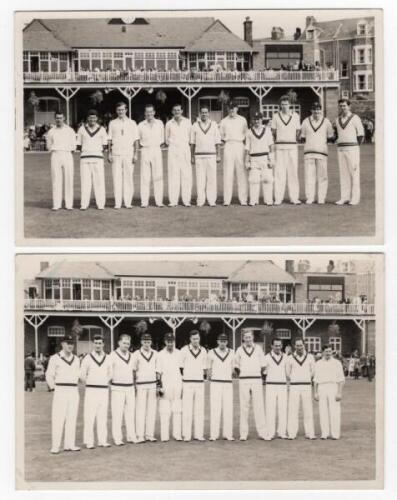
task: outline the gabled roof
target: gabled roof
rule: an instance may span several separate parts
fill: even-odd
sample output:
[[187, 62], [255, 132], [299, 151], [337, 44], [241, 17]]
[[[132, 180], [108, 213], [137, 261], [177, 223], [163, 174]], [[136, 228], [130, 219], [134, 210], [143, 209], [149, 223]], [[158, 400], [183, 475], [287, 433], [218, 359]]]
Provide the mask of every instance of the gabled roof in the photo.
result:
[[[358, 37], [357, 32], [357, 25], [359, 21], [364, 21], [368, 23], [368, 31], [367, 36], [374, 36], [374, 17], [367, 17], [361, 18], [357, 18], [334, 20], [333, 21], [315, 22], [313, 26], [320, 29], [319, 40], [346, 39]], [[306, 39], [306, 28], [302, 34], [300, 40]]]
[[113, 275], [106, 269], [99, 264], [94, 262], [82, 262], [68, 261], [64, 260], [50, 265], [50, 266], [39, 273], [37, 278], [46, 279], [57, 279], [61, 278], [72, 279], [88, 279], [109, 280], [113, 279]]
[[65, 51], [67, 52], [71, 50], [71, 48], [53, 32], [49, 29], [43, 21], [39, 20], [34, 20], [24, 29], [23, 42], [23, 50], [42, 51], [48, 51], [48, 50], [61, 52]]
[[[44, 48], [41, 39], [42, 33], [34, 29], [34, 22], [40, 22], [57, 38], [64, 41], [70, 48], [183, 48], [192, 43], [201, 36], [203, 32], [216, 22], [213, 17], [193, 17], [157, 18], [147, 17], [148, 24], [128, 24], [112, 23], [112, 19], [106, 18], [53, 19], [35, 20], [24, 29], [24, 49], [29, 50], [59, 50], [53, 47], [52, 42]], [[25, 39], [29, 41], [29, 45], [25, 43]]]
[[290, 274], [275, 264], [270, 259], [265, 261], [247, 261], [244, 263], [235, 271], [230, 275], [227, 281], [233, 283], [245, 283], [249, 282], [266, 283], [270, 283], [291, 284], [296, 283], [296, 279]]
[[212, 25], [205, 30], [199, 38], [195, 40], [186, 47], [187, 52], [224, 51], [253, 52], [253, 48], [246, 42], [233, 33], [222, 23], [217, 19]]

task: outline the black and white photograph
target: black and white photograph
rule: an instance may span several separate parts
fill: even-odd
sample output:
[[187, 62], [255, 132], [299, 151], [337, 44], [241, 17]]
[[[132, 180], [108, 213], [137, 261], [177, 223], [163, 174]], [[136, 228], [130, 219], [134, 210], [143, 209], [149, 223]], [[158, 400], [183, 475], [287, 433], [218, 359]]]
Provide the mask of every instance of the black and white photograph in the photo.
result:
[[383, 243], [383, 42], [381, 9], [246, 10], [79, 11], [21, 12], [15, 14], [17, 123], [16, 169], [17, 187], [17, 241], [21, 244], [86, 244], [146, 245], [245, 245], [281, 243], [335, 244]]
[[17, 488], [28, 489], [363, 489], [383, 488], [383, 258], [382, 254], [282, 254], [29, 254], [16, 256], [17, 325], [16, 344], [17, 385], [16, 442], [17, 446]]

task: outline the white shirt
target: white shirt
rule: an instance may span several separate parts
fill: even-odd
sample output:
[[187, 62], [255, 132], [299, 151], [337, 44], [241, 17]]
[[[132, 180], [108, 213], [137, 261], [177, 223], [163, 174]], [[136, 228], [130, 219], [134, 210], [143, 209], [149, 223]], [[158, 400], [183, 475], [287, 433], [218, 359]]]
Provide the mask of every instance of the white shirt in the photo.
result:
[[280, 111], [274, 115], [271, 124], [271, 129], [276, 132], [276, 141], [277, 149], [281, 150], [284, 149], [292, 149], [296, 148], [297, 141], [296, 138], [296, 133], [300, 128], [300, 122], [299, 115], [293, 111], [287, 115], [283, 115]]
[[171, 352], [166, 348], [165, 348], [159, 352], [157, 358], [157, 364], [156, 371], [161, 374], [161, 378], [163, 386], [172, 385], [182, 382], [182, 377], [180, 371], [180, 365], [181, 363], [180, 358], [181, 354], [179, 349], [174, 348]]
[[145, 120], [139, 123], [138, 127], [140, 143], [142, 147], [153, 147], [157, 148], [161, 146], [165, 142], [164, 129], [164, 125], [162, 121], [155, 118], [150, 124], [147, 120]]
[[281, 352], [278, 356], [272, 351], [265, 355], [265, 365], [267, 377], [266, 378], [266, 383], [269, 384], [286, 384], [286, 368], [287, 356]]
[[315, 365], [314, 382], [319, 384], [328, 383], [340, 383], [345, 381], [345, 378], [342, 365], [340, 361], [334, 358], [330, 358], [328, 361], [324, 359], [320, 359]]
[[117, 156], [120, 155], [133, 155], [134, 151], [134, 144], [139, 138], [138, 127], [135, 121], [127, 117], [123, 118], [117, 118], [111, 121], [110, 120], [108, 131], [108, 138], [112, 143], [112, 154]]
[[271, 131], [268, 127], [263, 126], [258, 130], [253, 127], [247, 131], [246, 138], [245, 149], [249, 152], [250, 156], [259, 156], [265, 154], [269, 154], [270, 148], [273, 144], [273, 137]]
[[204, 347], [200, 346], [198, 350], [194, 350], [190, 343], [189, 345], [183, 347], [180, 352], [181, 353], [180, 360], [180, 366], [183, 370], [183, 381], [200, 382], [204, 380], [204, 370], [207, 369], [207, 353]]
[[352, 113], [349, 113], [346, 118], [339, 116], [336, 121], [335, 125], [337, 132], [337, 147], [356, 146], [358, 145], [357, 138], [359, 136], [364, 136], [364, 131], [362, 123], [360, 118], [356, 115]]
[[190, 143], [195, 145], [195, 155], [199, 155], [203, 156], [216, 154], [216, 145], [221, 144], [221, 138], [218, 125], [213, 121], [209, 120], [205, 123], [199, 120], [192, 125], [191, 132]]
[[209, 351], [208, 356], [208, 369], [211, 370], [211, 381], [218, 382], [232, 382], [232, 375], [234, 367], [234, 351], [227, 347], [225, 351], [221, 351], [218, 347]]
[[88, 125], [82, 125], [79, 129], [77, 135], [77, 145], [81, 147], [81, 158], [103, 158], [103, 147], [107, 145], [108, 141], [108, 137], [105, 129], [101, 126], [97, 125], [97, 127], [92, 130], [88, 128]]
[[301, 137], [305, 138], [304, 151], [305, 158], [323, 158], [328, 156], [328, 149], [327, 140], [333, 137], [333, 130], [331, 122], [326, 117], [322, 117], [317, 121], [310, 116], [303, 121], [301, 129]]
[[58, 385], [76, 385], [77, 387], [79, 377], [80, 367], [80, 362], [77, 356], [73, 355], [67, 359], [62, 351], [50, 357], [50, 359], [45, 376], [47, 383], [52, 390]]
[[111, 364], [112, 371], [111, 390], [125, 390], [132, 387], [134, 382], [133, 377], [133, 364], [132, 355], [129, 351], [126, 353], [120, 352], [122, 351], [118, 348], [109, 355]]
[[287, 362], [287, 371], [290, 375], [290, 384], [310, 384], [314, 373], [315, 361], [313, 356], [305, 351], [302, 356], [298, 356], [296, 352], [289, 356]]
[[152, 349], [151, 348], [149, 352], [145, 351], [141, 348], [133, 353], [133, 368], [136, 373], [136, 384], [149, 388], [156, 385], [156, 372], [157, 356], [157, 352]]
[[189, 146], [191, 130], [191, 121], [184, 117], [181, 117], [179, 123], [173, 118], [166, 123], [165, 130], [165, 140], [166, 144], [172, 147], [183, 148], [188, 148]]
[[248, 128], [246, 119], [240, 115], [236, 115], [237, 116], [233, 117], [228, 116], [222, 119], [220, 123], [220, 131], [222, 140], [226, 142], [232, 141], [235, 142], [244, 142]]
[[50, 152], [55, 151], [71, 152], [76, 150], [76, 135], [73, 129], [67, 125], [64, 124], [62, 127], [54, 127], [49, 130], [46, 136], [47, 148]]
[[249, 348], [242, 344], [236, 351], [235, 360], [235, 367], [240, 369], [239, 379], [250, 378], [261, 378], [262, 374], [261, 371], [265, 364], [265, 356], [263, 350], [259, 346], [253, 345], [253, 347]]
[[101, 355], [97, 355], [94, 351], [84, 357], [81, 364], [80, 374], [80, 378], [85, 381], [86, 387], [94, 387], [107, 388], [112, 377], [112, 368], [110, 358], [104, 351]]

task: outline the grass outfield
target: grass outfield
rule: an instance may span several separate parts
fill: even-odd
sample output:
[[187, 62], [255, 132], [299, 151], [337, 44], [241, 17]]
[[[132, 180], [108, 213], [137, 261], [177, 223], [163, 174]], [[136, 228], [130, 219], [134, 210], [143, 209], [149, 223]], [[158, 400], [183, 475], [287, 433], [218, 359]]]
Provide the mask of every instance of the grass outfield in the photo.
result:
[[[25, 393], [25, 481], [174, 481], [268, 481], [309, 480], [313, 481], [370, 480], [375, 478], [375, 383], [370, 383], [366, 380], [350, 381], [346, 383], [342, 404], [342, 436], [339, 441], [305, 440], [301, 423], [299, 436], [295, 441], [279, 440], [265, 442], [256, 438], [251, 414], [250, 437], [247, 442], [195, 442], [187, 443], [171, 441], [167, 443], [158, 442], [90, 450], [83, 449], [80, 453], [50, 454], [50, 431], [51, 393], [47, 392], [44, 383], [39, 383], [35, 393]], [[238, 438], [238, 388], [235, 384], [234, 436]], [[81, 397], [78, 421], [77, 444], [82, 443], [82, 401]], [[314, 403], [316, 433], [319, 435], [318, 403]], [[206, 410], [205, 435], [209, 432], [209, 412]], [[208, 411], [209, 406], [207, 385], [206, 390], [206, 407]], [[156, 426], [156, 436], [159, 432], [158, 420]]]
[[[331, 146], [328, 166], [329, 176], [328, 203], [322, 206], [316, 205], [298, 207], [288, 204], [275, 207], [258, 206], [254, 207], [241, 207], [234, 196], [233, 206], [222, 207], [222, 169], [218, 167], [218, 207], [194, 207], [158, 208], [153, 206], [146, 209], [139, 208], [139, 165], [134, 169], [135, 189], [134, 210], [114, 210], [113, 191], [110, 165], [106, 163], [106, 176], [107, 210], [101, 211], [92, 208], [83, 213], [78, 210], [71, 212], [64, 210], [56, 212], [51, 211], [52, 201], [49, 159], [48, 153], [25, 153], [24, 177], [25, 195], [25, 238], [145, 238], [160, 237], [164, 238], [223, 237], [327, 237], [342, 236], [346, 237], [371, 236], [375, 235], [375, 145], [362, 145], [361, 150], [361, 184], [362, 200], [359, 206], [336, 206], [332, 203], [340, 198], [339, 174], [336, 158], [336, 146]], [[80, 185], [78, 161], [75, 155], [75, 207], [79, 207]], [[299, 148], [299, 171], [301, 191], [301, 199], [304, 199], [304, 188], [302, 148]], [[165, 175], [164, 191], [167, 204], [167, 175]], [[196, 198], [195, 189], [193, 185], [193, 204]], [[164, 173], [168, 172], [164, 161]]]

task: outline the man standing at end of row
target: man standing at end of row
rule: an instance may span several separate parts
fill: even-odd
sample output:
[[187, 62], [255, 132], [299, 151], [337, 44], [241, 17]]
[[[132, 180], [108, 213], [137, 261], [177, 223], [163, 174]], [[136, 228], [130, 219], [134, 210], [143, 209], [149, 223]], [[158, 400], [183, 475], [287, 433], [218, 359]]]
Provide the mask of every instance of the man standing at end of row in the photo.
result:
[[64, 123], [64, 116], [62, 112], [55, 113], [55, 126], [49, 130], [46, 138], [47, 144], [47, 148], [51, 153], [51, 175], [52, 185], [53, 205], [52, 210], [58, 210], [62, 208], [63, 186], [65, 195], [65, 207], [68, 211], [73, 209], [74, 188], [73, 189], [74, 173], [74, 166], [73, 153], [76, 149], [76, 135], [73, 129]]
[[306, 200], [306, 204], [313, 204], [316, 194], [316, 181], [318, 185], [318, 193], [317, 198], [318, 204], [324, 204], [326, 198], [328, 186], [328, 171], [327, 167], [328, 149], [327, 144], [333, 139], [334, 135], [332, 125], [328, 119], [322, 115], [321, 103], [312, 103], [311, 110], [312, 114], [303, 121], [301, 129], [300, 138], [304, 145], [305, 188]]
[[314, 399], [319, 402], [319, 406], [321, 433], [321, 439], [327, 439], [330, 434], [332, 439], [340, 439], [341, 417], [341, 408], [342, 390], [345, 380], [343, 369], [341, 362], [332, 356], [332, 349], [328, 346], [323, 346], [323, 358], [317, 362], [315, 366], [314, 383]]
[[234, 441], [233, 434], [233, 389], [232, 376], [234, 368], [234, 351], [227, 346], [228, 338], [226, 334], [222, 333], [217, 338], [218, 347], [209, 351], [208, 356], [208, 377], [210, 381], [210, 440], [215, 442], [219, 437], [220, 431], [221, 413], [223, 417], [223, 437], [229, 441]]
[[220, 131], [222, 140], [225, 144], [224, 153], [224, 206], [230, 205], [232, 199], [234, 180], [234, 171], [236, 171], [237, 187], [238, 196], [241, 206], [247, 206], [248, 190], [247, 175], [244, 163], [245, 157], [245, 149], [244, 144], [248, 128], [246, 119], [242, 116], [238, 114], [238, 104], [232, 100], [228, 104], [228, 115], [220, 121]]
[[195, 122], [191, 129], [191, 136], [190, 140], [191, 146], [191, 163], [196, 166], [197, 206], [201, 207], [205, 204], [206, 200], [211, 207], [216, 206], [217, 194], [217, 165], [220, 161], [220, 150], [221, 138], [218, 126], [215, 122], [209, 119], [209, 111], [208, 107], [202, 106], [200, 109], [200, 119]]
[[296, 205], [301, 203], [299, 199], [298, 157], [297, 142], [299, 138], [300, 124], [299, 115], [290, 109], [290, 99], [286, 94], [280, 98], [280, 111], [273, 116], [271, 127], [274, 138], [275, 146], [275, 166], [274, 179], [275, 205], [280, 205], [284, 199], [286, 183], [287, 183], [290, 202]]
[[168, 180], [169, 206], [174, 207], [178, 205], [180, 194], [181, 194], [184, 206], [191, 207], [192, 175], [192, 170], [190, 148], [191, 122], [183, 116], [181, 104], [175, 104], [172, 109], [173, 118], [166, 123], [165, 130], [165, 142], [168, 146]]
[[50, 359], [47, 370], [45, 375], [48, 386], [54, 393], [52, 404], [52, 442], [51, 453], [58, 454], [60, 450], [62, 435], [64, 431], [64, 451], [81, 451], [75, 444], [76, 427], [79, 402], [79, 397], [78, 384], [80, 369], [80, 363], [78, 357], [73, 354], [74, 340], [72, 336], [66, 335], [62, 340], [61, 344], [62, 348], [60, 352], [53, 355]]
[[108, 159], [112, 166], [113, 183], [115, 203], [115, 209], [120, 209], [123, 201], [126, 208], [132, 208], [132, 203], [134, 192], [134, 183], [133, 179], [134, 169], [134, 165], [137, 161], [137, 153], [139, 146], [139, 137], [137, 123], [126, 115], [127, 108], [125, 102], [121, 102], [116, 105], [117, 118], [113, 120], [109, 123], [108, 136]]
[[346, 203], [353, 205], [359, 204], [360, 200], [360, 146], [364, 137], [364, 129], [361, 120], [358, 116], [350, 111], [350, 101], [347, 99], [339, 99], [340, 114], [335, 123], [336, 139], [340, 177], [341, 197], [335, 204], [342, 205]]

